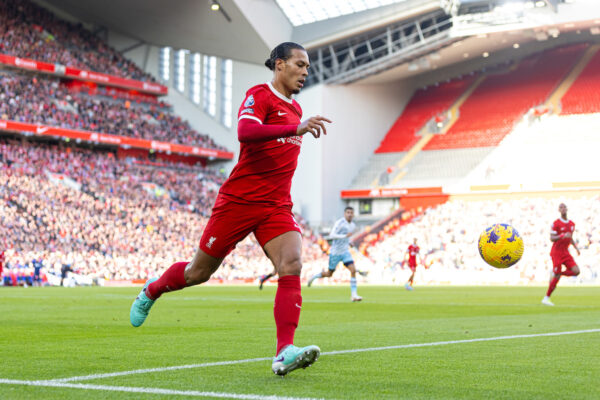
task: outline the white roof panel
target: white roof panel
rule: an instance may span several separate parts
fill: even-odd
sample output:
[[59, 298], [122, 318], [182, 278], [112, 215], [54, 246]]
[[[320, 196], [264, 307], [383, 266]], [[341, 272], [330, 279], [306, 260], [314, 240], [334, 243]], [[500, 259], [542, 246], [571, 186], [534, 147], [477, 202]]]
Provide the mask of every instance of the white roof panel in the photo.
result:
[[406, 1], [407, 0], [310, 0], [276, 0], [278, 4], [292, 24], [296, 26], [354, 13], [383, 6]]

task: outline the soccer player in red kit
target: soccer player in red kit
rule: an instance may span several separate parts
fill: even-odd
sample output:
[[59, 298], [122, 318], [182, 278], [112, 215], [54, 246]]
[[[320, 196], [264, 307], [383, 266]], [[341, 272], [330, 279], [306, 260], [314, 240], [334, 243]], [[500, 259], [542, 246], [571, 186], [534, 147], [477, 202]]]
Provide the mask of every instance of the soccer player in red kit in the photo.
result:
[[305, 368], [317, 360], [321, 350], [316, 346], [298, 347], [293, 345], [294, 334], [298, 324], [302, 303], [300, 278], [302, 237], [300, 227], [293, 218], [290, 191], [292, 178], [296, 167], [304, 134], [311, 133], [316, 139], [327, 132], [323, 122], [331, 122], [326, 117], [316, 116], [301, 122], [302, 110], [291, 95], [299, 93], [308, 74], [309, 58], [304, 48], [296, 43], [286, 42], [274, 48], [265, 65], [274, 72], [273, 81], [249, 88], [238, 114], [238, 137], [241, 144], [238, 162], [221, 188], [193, 260], [173, 264], [161, 277], [148, 280], [131, 307], [130, 319], [133, 326], [140, 326], [144, 321], [153, 303], [164, 293], [203, 283], [218, 269], [226, 255], [234, 249], [235, 245], [252, 232], [279, 274], [274, 306], [277, 340], [276, 356], [273, 360], [272, 371], [279, 375], [284, 375], [298, 368]]
[[408, 265], [412, 272], [412, 273], [405, 285], [406, 290], [413, 290], [413, 285], [417, 264], [417, 255], [420, 259], [422, 264], [422, 259], [419, 253], [420, 249], [417, 244], [417, 240], [415, 237], [413, 240], [413, 244], [409, 245], [409, 246], [405, 254], [405, 261], [408, 256]]
[[[560, 218], [554, 221], [551, 230], [550, 239], [553, 243], [550, 254], [552, 259], [553, 267], [553, 273], [551, 277], [549, 287], [546, 295], [542, 300], [542, 304], [550, 306], [554, 306], [550, 299], [550, 297], [562, 275], [569, 276], [579, 276], [580, 270], [575, 261], [567, 249], [572, 245], [580, 256], [580, 252], [572, 237], [575, 227], [575, 223], [567, 218], [567, 207], [563, 202], [559, 206]], [[561, 270], [564, 264], [566, 270]]]

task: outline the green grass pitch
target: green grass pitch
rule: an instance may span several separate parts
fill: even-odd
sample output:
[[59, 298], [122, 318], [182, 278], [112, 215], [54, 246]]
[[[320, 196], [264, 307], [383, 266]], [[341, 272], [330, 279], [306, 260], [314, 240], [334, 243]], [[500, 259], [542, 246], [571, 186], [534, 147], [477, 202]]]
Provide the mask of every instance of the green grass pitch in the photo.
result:
[[[31, 381], [53, 381], [63, 378], [161, 367], [272, 357], [275, 344], [275, 328], [272, 311], [275, 286], [268, 286], [261, 292], [255, 287], [196, 287], [165, 295], [156, 303], [145, 324], [136, 330], [129, 325], [129, 307], [140, 288], [0, 288], [0, 399], [80, 399], [265, 398], [392, 399], [600, 399], [600, 290], [596, 287], [559, 287], [553, 297], [556, 307], [545, 307], [539, 303], [546, 290], [541, 287], [417, 287], [412, 293], [398, 287], [358, 287], [365, 301], [351, 304], [349, 286], [303, 288], [304, 305], [295, 341], [297, 345], [319, 344], [324, 354], [310, 369], [294, 371], [283, 379], [272, 374], [269, 360], [140, 373], [64, 382], [55, 388], [44, 382], [33, 387]], [[333, 351], [440, 342], [463, 342], [338, 354], [325, 354]], [[594, 331], [552, 336], [538, 336], [465, 342], [470, 339], [580, 331]]]

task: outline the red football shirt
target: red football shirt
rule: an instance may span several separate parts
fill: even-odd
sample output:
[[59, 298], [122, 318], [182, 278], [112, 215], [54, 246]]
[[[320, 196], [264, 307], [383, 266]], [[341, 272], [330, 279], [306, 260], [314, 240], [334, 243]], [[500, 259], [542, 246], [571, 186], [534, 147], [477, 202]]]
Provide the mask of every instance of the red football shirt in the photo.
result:
[[[241, 143], [239, 159], [226, 182], [221, 187], [220, 194], [233, 201], [246, 204], [292, 205], [290, 192], [293, 175], [296, 169], [302, 141], [301, 135], [261, 142]], [[275, 89], [270, 83], [255, 86], [248, 90], [245, 99], [238, 112], [238, 120], [246, 118], [258, 121], [262, 124], [287, 125], [300, 125], [302, 114], [301, 106], [294, 100], [286, 97]]]
[[[560, 218], [552, 223], [551, 232], [553, 234], [562, 234], [568, 232], [574, 233], [575, 225], [571, 220], [564, 220]], [[551, 255], [564, 254], [568, 254], [568, 248], [571, 242], [571, 238], [563, 238], [553, 242], [552, 248], [550, 253]]]
[[420, 248], [418, 246], [410, 244], [408, 248], [409, 258], [409, 265], [414, 266], [416, 266], [417, 262], [416, 261], [416, 257], [420, 250]]

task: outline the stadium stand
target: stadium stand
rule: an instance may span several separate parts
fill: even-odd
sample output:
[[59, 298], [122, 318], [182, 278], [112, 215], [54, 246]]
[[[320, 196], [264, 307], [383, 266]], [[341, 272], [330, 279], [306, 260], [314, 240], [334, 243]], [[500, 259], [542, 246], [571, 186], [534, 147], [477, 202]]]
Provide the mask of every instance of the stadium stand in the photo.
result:
[[87, 30], [80, 24], [75, 24], [61, 20], [50, 12], [26, 0], [0, 0], [0, 54], [4, 54], [53, 63], [59, 63], [64, 65], [118, 76], [143, 81], [156, 82], [152, 76], [144, 72], [132, 62], [124, 58], [119, 52], [107, 45], [98, 37]]
[[[355, 189], [377, 186], [402, 186], [407, 187], [453, 183], [464, 177], [484, 159], [531, 109], [542, 105], [568, 74], [589, 47], [586, 42], [558, 47], [530, 56], [515, 64], [503, 64], [492, 70], [484, 71], [480, 81], [476, 74], [417, 91], [369, 161], [354, 179], [350, 187]], [[467, 98], [460, 104], [457, 120], [452, 120], [443, 134], [436, 134], [411, 158], [402, 164], [403, 158], [421, 137], [415, 135], [427, 123], [447, 114], [451, 105], [462, 96]], [[582, 80], [594, 75], [593, 63], [600, 59], [597, 55], [588, 66]], [[394, 168], [400, 163], [402, 168]]]
[[600, 112], [600, 51], [595, 54], [567, 92], [561, 99], [561, 114], [577, 114], [596, 113]]
[[393, 153], [377, 153], [373, 154], [352, 181], [351, 188], [355, 188], [359, 189], [369, 187], [375, 181], [378, 185], [385, 186], [389, 181], [390, 174], [394, 172], [394, 165], [404, 156], [405, 152], [395, 152]]
[[529, 57], [522, 61], [513, 69], [507, 72], [498, 74], [490, 74], [469, 97], [460, 109], [460, 118], [445, 135], [436, 136], [425, 146], [425, 150], [433, 150], [495, 146], [510, 132], [517, 121], [532, 108], [543, 103], [578, 60], [587, 47], [587, 44], [576, 44], [549, 50]]
[[475, 75], [440, 83], [436, 85], [417, 90], [400, 116], [385, 136], [376, 152], [377, 153], [403, 152], [408, 150], [419, 140], [419, 136], [416, 135], [423, 126], [429, 121], [436, 116], [446, 112], [450, 107], [475, 79]]
[[[523, 199], [482, 201], [452, 201], [428, 210], [408, 224], [385, 235], [384, 239], [367, 248], [374, 267], [370, 274], [371, 282], [388, 282], [392, 280], [402, 284], [408, 277], [411, 271], [401, 269], [402, 255], [413, 239], [417, 238], [429, 268], [418, 268], [417, 282], [424, 284], [546, 284], [551, 270], [549, 230], [551, 223], [557, 218], [557, 205], [564, 200], [569, 207], [571, 219], [577, 224], [575, 238], [582, 253], [577, 259], [582, 272], [579, 277], [570, 279], [581, 283], [594, 284], [600, 281], [596, 267], [600, 261], [600, 199], [596, 197], [589, 198], [567, 199], [527, 198]], [[526, 244], [526, 251], [518, 264], [503, 272], [502, 278], [482, 260], [478, 253], [477, 241], [481, 233], [486, 227], [498, 222], [500, 215], [503, 221], [516, 227]]]
[[[489, 155], [480, 165], [471, 172], [465, 180], [469, 184], [503, 184], [517, 186], [524, 184], [529, 187], [547, 189], [560, 182], [579, 182], [581, 187], [587, 186], [585, 182], [597, 181], [596, 171], [600, 170], [600, 161], [596, 155], [600, 147], [600, 140], [595, 127], [600, 126], [600, 114], [579, 114], [577, 115], [545, 115], [538, 117], [534, 116], [518, 125]], [[565, 155], [569, 155], [567, 164], [556, 161], [565, 159]]]
[[[51, 281], [60, 275], [60, 268], [65, 264], [72, 265], [80, 283], [101, 283], [107, 280], [146, 279], [159, 273], [178, 259], [191, 257], [206, 223], [219, 188], [225, 178], [222, 173], [207, 168], [168, 163], [158, 164], [114, 157], [115, 153], [23, 141], [10, 140], [0, 143], [0, 236], [7, 247], [5, 276], [16, 275], [30, 276], [32, 260], [42, 259]], [[267, 272], [273, 267], [254, 239], [246, 239], [226, 260], [215, 276], [214, 280], [254, 280], [260, 272]], [[326, 265], [320, 239], [297, 215], [297, 220], [304, 225], [304, 258], [307, 263], [306, 276]]]
[[[402, 173], [402, 185], [411, 186], [438, 186], [453, 182], [464, 177], [476, 167], [494, 148], [492, 147], [482, 147], [470, 149], [456, 149], [420, 151], [405, 169], [398, 173]], [[395, 176], [390, 179], [393, 183]]]
[[[166, 107], [167, 103], [148, 104], [144, 102], [131, 101], [127, 98], [117, 95], [118, 91], [104, 88], [99, 91], [103, 96], [90, 96], [97, 92], [73, 89], [71, 85], [62, 84], [59, 79], [29, 74], [5, 73], [0, 75], [0, 119], [45, 124], [52, 126], [113, 134], [129, 137], [177, 143], [221, 150], [225, 148], [216, 144], [208, 135], [199, 133], [190, 127], [188, 122], [175, 115]], [[110, 97], [105, 95], [110, 93], [114, 94]]]

